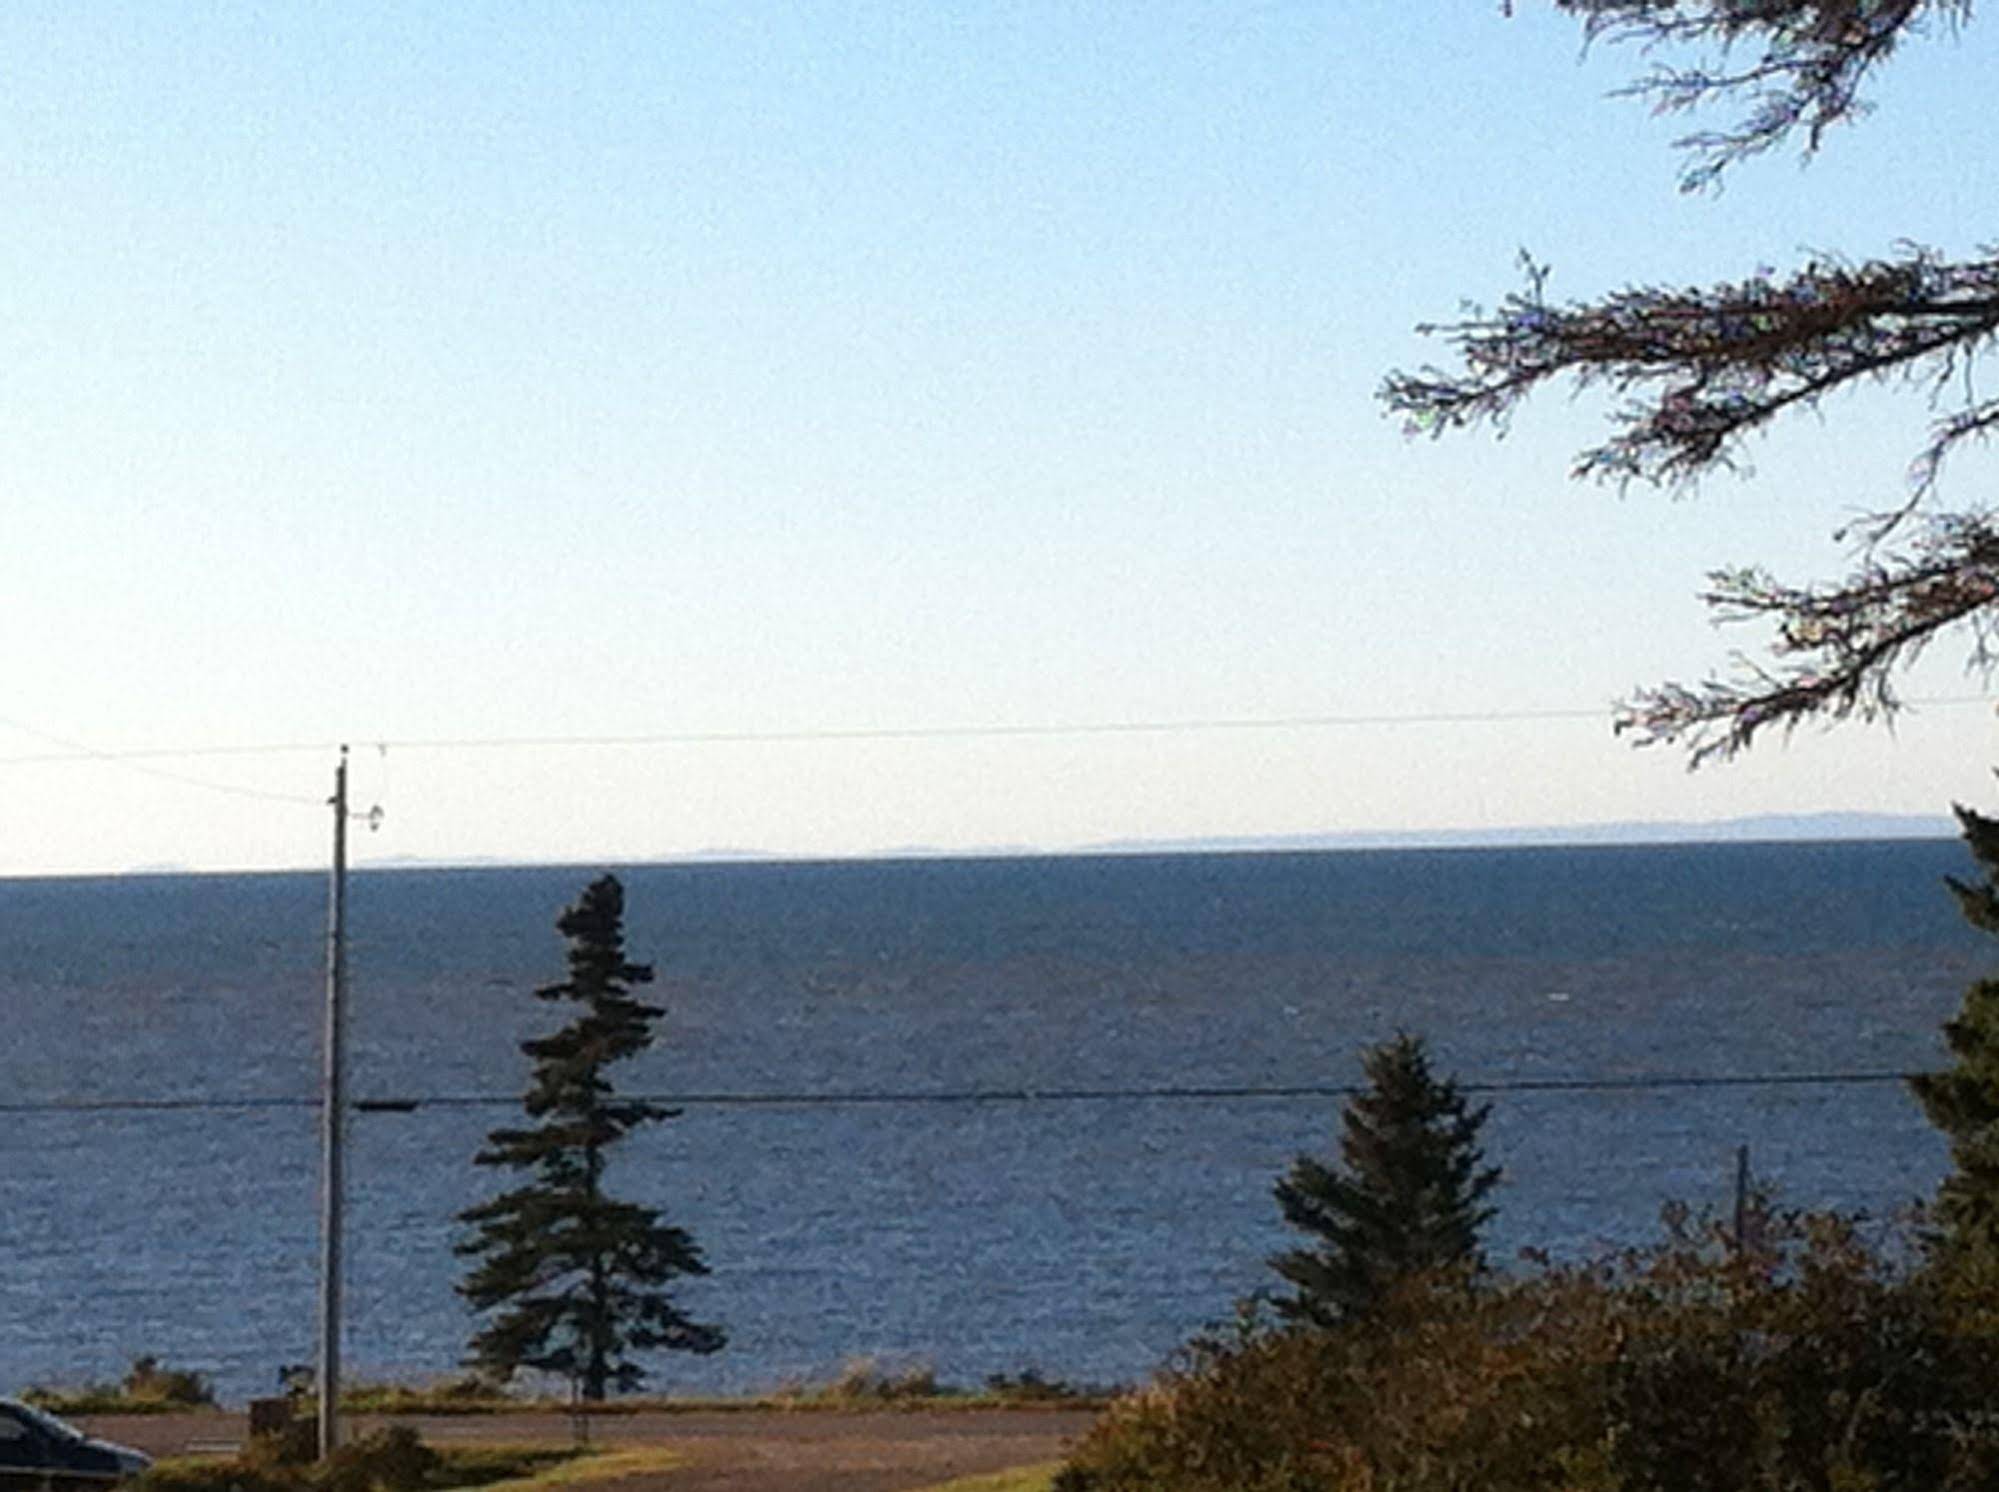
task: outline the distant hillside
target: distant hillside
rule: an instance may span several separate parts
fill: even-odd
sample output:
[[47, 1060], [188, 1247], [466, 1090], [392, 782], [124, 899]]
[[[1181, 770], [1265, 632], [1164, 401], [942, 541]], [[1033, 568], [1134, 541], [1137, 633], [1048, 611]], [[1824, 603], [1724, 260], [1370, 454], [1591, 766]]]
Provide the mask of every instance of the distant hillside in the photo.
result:
[[[662, 855], [644, 861], [605, 861], [600, 863], [726, 863], [788, 860], [1000, 858], [1076, 854], [1236, 853], [1413, 848], [1483, 848], [1641, 844], [1818, 841], [1947, 838], [1957, 835], [1956, 824], [1944, 816], [1830, 812], [1800, 815], [1766, 815], [1710, 821], [1634, 822], [1457, 830], [1359, 831], [1148, 839], [1130, 838], [1059, 847], [1016, 844], [950, 847], [906, 844], [864, 854], [825, 857], [730, 846]], [[469, 868], [525, 864], [497, 857], [429, 858], [393, 856], [359, 860], [356, 868], [371, 870]]]
[[1958, 833], [1955, 823], [1945, 816], [1829, 812], [1798, 815], [1765, 815], [1709, 821], [1630, 821], [1579, 825], [1457, 830], [1356, 831], [1257, 836], [1233, 836], [1164, 840], [1115, 840], [1083, 847], [1084, 852], [1109, 853], [1228, 852], [1397, 848], [1513, 847], [1577, 845], [1816, 841], [1948, 838]]

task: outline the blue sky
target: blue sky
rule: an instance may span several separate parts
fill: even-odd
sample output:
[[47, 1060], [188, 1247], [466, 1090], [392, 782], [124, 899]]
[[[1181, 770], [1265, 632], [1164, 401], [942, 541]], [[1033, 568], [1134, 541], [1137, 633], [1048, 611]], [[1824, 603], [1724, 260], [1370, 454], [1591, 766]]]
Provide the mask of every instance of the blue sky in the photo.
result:
[[[1906, 235], [1962, 254], [1990, 236], [1989, 26], [1904, 57], [1877, 84], [1878, 114], [1803, 169], [1791, 154], [1744, 168], [1718, 197], [1679, 196], [1670, 122], [1605, 95], [1641, 65], [1546, 10], [1546, 6], [1348, 4], [13, 5], [0, 12], [0, 360], [9, 539], [0, 556], [10, 646], [0, 714], [0, 872], [318, 864], [334, 741], [356, 743], [355, 792], [387, 810], [369, 855], [635, 859], [734, 845], [810, 855], [1186, 836], [1490, 826], [1840, 809], [1928, 812], [1991, 796], [1992, 709], [1938, 705], [1884, 731], [1804, 735], [1701, 774], [1609, 738], [1608, 705], [1636, 684], [1697, 677], [1754, 637], [1717, 636], [1692, 598], [1709, 566], [1757, 560], [1799, 579], [1838, 573], [1837, 524], [1894, 496], [1925, 419], [1921, 399], [1887, 390], [1838, 401], [1757, 447], [1757, 473], [1681, 501], [1570, 484], [1567, 460], [1601, 428], [1593, 401], [1543, 398], [1503, 441], [1408, 442], [1372, 399], [1383, 372], [1433, 355], [1412, 326], [1511, 289], [1521, 246], [1553, 264], [1555, 294], [1739, 274], [1814, 247], [1878, 254]], [[426, 742], [1602, 710], [1601, 718], [1120, 734], [447, 748]], [[65, 762], [51, 737], [106, 753], [300, 744], [319, 750]], [[1956, 698], [1984, 691], [1941, 649], [1908, 692]]]

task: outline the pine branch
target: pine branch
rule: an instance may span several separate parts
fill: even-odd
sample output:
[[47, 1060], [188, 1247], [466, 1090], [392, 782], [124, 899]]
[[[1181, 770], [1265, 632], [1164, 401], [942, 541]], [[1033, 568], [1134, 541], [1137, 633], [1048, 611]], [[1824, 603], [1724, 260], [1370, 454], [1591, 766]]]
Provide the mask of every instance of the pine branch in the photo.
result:
[[[1821, 253], [1784, 277], [1766, 267], [1741, 280], [1696, 287], [1632, 286], [1592, 301], [1557, 303], [1547, 298], [1548, 268], [1523, 255], [1527, 284], [1490, 311], [1473, 305], [1459, 319], [1420, 328], [1449, 345], [1453, 364], [1389, 374], [1378, 396], [1414, 436], [1485, 426], [1501, 434], [1524, 398], [1558, 381], [1612, 395], [1609, 437], [1577, 454], [1572, 475], [1683, 491], [1708, 475], [1742, 465], [1749, 438], [1840, 391], [1883, 382], [1914, 383], [1939, 413], [1909, 465], [1907, 489], [1859, 526], [1855, 570], [1836, 584], [1797, 588], [1750, 569], [1717, 572], [1704, 599], [1721, 620], [1763, 620], [1775, 629], [1772, 663], [1737, 658], [1734, 677], [1638, 691], [1621, 707], [1616, 726], [1642, 743], [1677, 741], [1688, 745], [1690, 765], [1733, 755], [1774, 724], [1787, 730], [1808, 719], [1890, 718], [1899, 707], [1890, 677], [1943, 631], [1962, 626], [1972, 633], [1971, 667], [1988, 669], [1999, 527], [1983, 511], [1936, 512], [1933, 505], [1949, 458], [1999, 430], [1999, 399], [1980, 399], [1970, 378], [1999, 331], [1999, 247], [1957, 261], [1915, 244], [1887, 256], [1855, 265]], [[1909, 39], [1969, 21], [1971, 0], [1554, 0], [1582, 21], [1586, 42], [1633, 43], [1656, 61], [1652, 72], [1627, 89], [1668, 113], [1745, 101], [1749, 112], [1731, 127], [1686, 136], [1687, 187], [1711, 186], [1728, 167], [1801, 131], [1808, 156], [1834, 124], [1864, 112], [1860, 86]]]
[[[1550, 304], [1545, 295], [1548, 269], [1523, 255], [1527, 285], [1490, 313], [1478, 308], [1457, 322], [1422, 325], [1419, 331], [1444, 338], [1459, 355], [1458, 372], [1433, 367], [1388, 376], [1379, 396], [1410, 433], [1434, 436], [1483, 423], [1503, 431], [1516, 407], [1539, 386], [1566, 377], [1582, 388], [1602, 386], [1626, 399], [1612, 417], [1619, 433], [1576, 457], [1573, 475], [1682, 488], [1713, 470], [1738, 464], [1743, 438], [1796, 407], [1812, 407], [1835, 389], [1892, 376], [1916, 377], [1939, 389], [1999, 331], [1999, 256], [1951, 264], [1924, 247], [1908, 246], [1900, 257], [1850, 267], [1827, 257], [1811, 261], [1783, 282], [1766, 273], [1708, 288], [1631, 287], [1593, 303]], [[1999, 406], [1973, 401], [1937, 425], [1914, 470], [1919, 488], [1927, 492], [1948, 453], [1999, 422]]]
[[[1575, 475], [1680, 488], [1739, 461], [1743, 437], [1839, 388], [1890, 378], [1915, 379], [1939, 400], [1999, 333], [1999, 256], [1954, 265], [1913, 246], [1897, 259], [1850, 267], [1820, 259], [1781, 283], [1765, 275], [1708, 289], [1632, 289], [1593, 304], [1549, 305], [1544, 267], [1528, 262], [1528, 287], [1492, 312], [1432, 329], [1458, 349], [1461, 368], [1390, 376], [1381, 396], [1414, 433], [1436, 434], [1481, 423], [1502, 429], [1521, 400], [1544, 383], [1566, 377], [1582, 387], [1604, 386], [1623, 397], [1613, 437], [1577, 457]], [[1690, 746], [1690, 765], [1735, 755], [1772, 724], [1790, 729], [1807, 719], [1886, 718], [1900, 707], [1890, 679], [1940, 632], [1965, 623], [1973, 631], [1972, 668], [1989, 667], [1992, 605], [1999, 596], [1999, 530], [1984, 512], [1927, 514], [1945, 463], [1956, 450], [1999, 429], [1999, 403], [1967, 392], [1933, 424], [1929, 440], [1910, 465], [1910, 488], [1903, 501], [1862, 525], [1857, 569], [1836, 585], [1788, 586], [1753, 568], [1713, 572], [1704, 600], [1723, 621], [1763, 620], [1774, 625], [1774, 667], [1736, 658], [1736, 677], [1640, 690], [1620, 708], [1615, 727], [1643, 744], [1674, 740]], [[1904, 549], [1886, 547], [1907, 531]]]
[[1690, 113], [1717, 102], [1746, 101], [1749, 112], [1732, 127], [1694, 132], [1675, 143], [1692, 158], [1681, 183], [1685, 191], [1713, 187], [1729, 167], [1769, 150], [1802, 130], [1806, 155], [1817, 151], [1831, 126], [1857, 118], [1868, 110], [1860, 95], [1861, 84], [1910, 37], [1926, 33], [1936, 21], [1952, 32], [1971, 16], [1971, 0], [1647, 0], [1555, 0], [1559, 9], [1583, 16], [1586, 39], [1635, 44], [1648, 54], [1694, 51], [1699, 59], [1682, 65], [1662, 63], [1623, 92], [1649, 101], [1658, 113]]
[[1876, 720], [1892, 716], [1901, 706], [1891, 684], [1894, 669], [1913, 660], [1941, 632], [1962, 624], [1973, 633], [1969, 667], [1985, 673], [1993, 662], [1994, 601], [1999, 599], [1999, 529], [1987, 514], [1956, 514], [1924, 520], [1903, 552], [1874, 556], [1843, 582], [1829, 587], [1789, 587], [1756, 569], [1713, 572], [1704, 600], [1725, 621], [1765, 620], [1775, 624], [1774, 668], [1737, 656], [1737, 678], [1708, 680], [1696, 688], [1670, 684], [1638, 691], [1619, 710], [1614, 727], [1644, 745], [1676, 741], [1688, 747], [1690, 765], [1737, 754], [1773, 725], [1788, 731], [1809, 718]]

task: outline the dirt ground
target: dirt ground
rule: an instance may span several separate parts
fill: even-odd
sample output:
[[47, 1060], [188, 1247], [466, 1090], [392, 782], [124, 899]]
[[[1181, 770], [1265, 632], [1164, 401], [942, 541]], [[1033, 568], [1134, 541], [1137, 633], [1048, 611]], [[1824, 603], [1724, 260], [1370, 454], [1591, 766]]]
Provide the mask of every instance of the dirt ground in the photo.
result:
[[[953, 1478], [1057, 1460], [1095, 1417], [1075, 1410], [791, 1411], [756, 1410], [610, 1416], [590, 1422], [593, 1442], [608, 1445], [659, 1445], [683, 1452], [686, 1464], [669, 1472], [630, 1477], [614, 1483], [620, 1492], [912, 1492]], [[243, 1440], [247, 1423], [240, 1413], [151, 1416], [78, 1416], [75, 1423], [93, 1435], [162, 1456], [232, 1448]], [[433, 1444], [565, 1440], [571, 1431], [567, 1418], [543, 1414], [451, 1417], [397, 1417]], [[346, 1433], [357, 1434], [386, 1421], [363, 1417], [348, 1421]]]

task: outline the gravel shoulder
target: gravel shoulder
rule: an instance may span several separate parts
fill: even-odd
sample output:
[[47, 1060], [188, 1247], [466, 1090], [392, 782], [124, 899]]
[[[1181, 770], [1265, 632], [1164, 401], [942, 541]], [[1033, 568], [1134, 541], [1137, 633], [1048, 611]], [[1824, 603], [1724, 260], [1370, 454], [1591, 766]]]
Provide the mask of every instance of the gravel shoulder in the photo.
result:
[[[687, 1463], [674, 1470], [616, 1480], [619, 1492], [901, 1492], [912, 1492], [950, 1479], [1058, 1460], [1095, 1419], [1090, 1412], [1069, 1410], [784, 1411], [755, 1409], [608, 1416], [591, 1422], [591, 1439], [598, 1444], [664, 1446], [684, 1453]], [[161, 1456], [229, 1449], [243, 1440], [247, 1420], [239, 1413], [147, 1416], [78, 1416], [75, 1422], [89, 1433]], [[483, 1416], [397, 1416], [393, 1422], [365, 1416], [349, 1421], [350, 1434], [389, 1422], [409, 1424], [433, 1445], [567, 1440], [570, 1421], [556, 1414]]]

